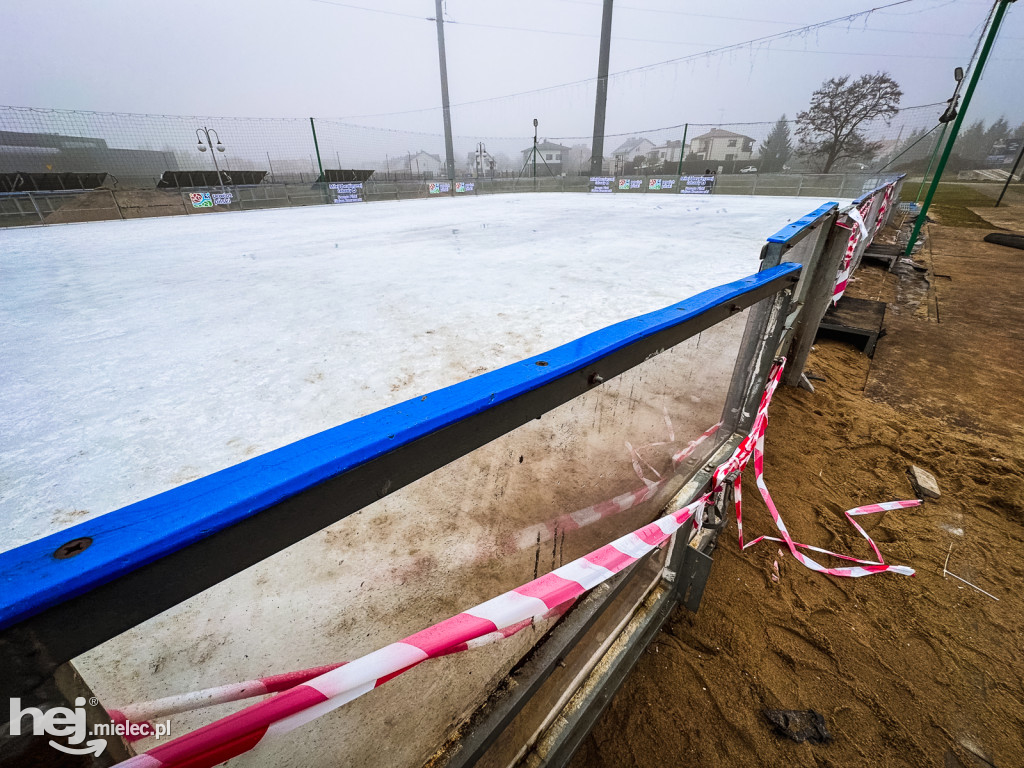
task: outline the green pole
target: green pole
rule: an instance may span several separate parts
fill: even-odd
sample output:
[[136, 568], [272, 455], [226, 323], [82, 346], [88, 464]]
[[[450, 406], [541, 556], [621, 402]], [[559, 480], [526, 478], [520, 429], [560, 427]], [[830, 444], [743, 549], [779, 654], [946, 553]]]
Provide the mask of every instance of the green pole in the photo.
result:
[[681, 149], [680, 157], [677, 170], [677, 175], [681, 176], [682, 174], [683, 159], [685, 155], [686, 140], [687, 136], [688, 128], [688, 123], [685, 123]]
[[962, 106], [953, 124], [949, 138], [944, 148], [921, 210], [918, 216], [906, 248], [905, 255], [910, 255], [925, 220], [927, 212], [933, 199], [961, 125], [967, 112], [974, 91], [979, 81], [1002, 20], [1009, 5], [1013, 0], [998, 0], [997, 6], [976, 66], [965, 94]]
[[939, 151], [943, 144], [943, 139], [948, 128], [949, 124], [944, 122], [939, 138], [933, 151], [928, 165], [923, 177], [915, 202], [920, 201], [921, 196]]
[[315, 127], [314, 118], [310, 116], [310, 121], [312, 133], [319, 171], [320, 175], [318, 181], [325, 181], [324, 173], [321, 158]]

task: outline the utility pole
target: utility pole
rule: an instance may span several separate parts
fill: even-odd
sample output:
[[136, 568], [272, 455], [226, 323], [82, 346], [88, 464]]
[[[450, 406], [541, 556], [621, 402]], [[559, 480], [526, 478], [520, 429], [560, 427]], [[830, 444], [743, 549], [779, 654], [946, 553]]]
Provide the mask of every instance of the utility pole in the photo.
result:
[[[454, 160], [447, 72], [442, 11], [442, 0], [435, 0], [435, 17], [437, 29], [442, 101], [445, 138], [447, 176], [449, 182], [454, 182]], [[454, 195], [454, 184], [450, 193]]]
[[608, 83], [608, 75], [610, 52], [610, 43], [612, 20], [613, 0], [604, 0], [603, 8], [599, 55], [599, 62], [591, 163], [590, 172], [592, 176], [601, 176], [603, 169], [604, 136]]
[[683, 136], [681, 146], [680, 157], [678, 162], [677, 175], [682, 175], [683, 161], [685, 156], [687, 135], [688, 131], [688, 122], [684, 126]]
[[975, 88], [979, 81], [1003, 18], [1009, 5], [1016, 0], [998, 0], [994, 15], [976, 65], [972, 73], [970, 82], [964, 95], [962, 107], [956, 117], [951, 130], [920, 212], [917, 218], [905, 251], [906, 256], [910, 255], [922, 227], [926, 219], [926, 215], [936, 191], [946, 164], [967, 111]]

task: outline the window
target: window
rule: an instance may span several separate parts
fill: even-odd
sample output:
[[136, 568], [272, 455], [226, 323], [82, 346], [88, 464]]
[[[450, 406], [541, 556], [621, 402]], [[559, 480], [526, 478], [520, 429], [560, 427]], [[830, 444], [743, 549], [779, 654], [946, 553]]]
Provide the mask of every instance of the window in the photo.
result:
[[551, 160], [553, 159], [553, 155], [549, 153], [545, 155], [545, 159], [547, 160]]
[[729, 147], [736, 147], [737, 145], [737, 140], [735, 139], [730, 139], [732, 140], [728, 140], [727, 145]]
[[726, 154], [725, 159], [726, 162], [732, 161], [736, 159], [736, 158], [735, 154]]

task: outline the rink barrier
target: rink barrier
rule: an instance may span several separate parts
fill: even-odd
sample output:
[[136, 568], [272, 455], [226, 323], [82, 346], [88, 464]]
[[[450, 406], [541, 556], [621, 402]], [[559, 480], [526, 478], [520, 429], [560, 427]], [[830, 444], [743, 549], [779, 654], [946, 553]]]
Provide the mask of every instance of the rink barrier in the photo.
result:
[[815, 340], [818, 327], [827, 310], [841, 298], [862, 260], [865, 251], [875, 238], [889, 223], [899, 201], [905, 173], [879, 180], [878, 185], [854, 200], [850, 205], [836, 208], [831, 215], [820, 219], [822, 237], [815, 247], [816, 253], [808, 259], [798, 259], [808, 267], [803, 280], [805, 290], [798, 300], [800, 304], [799, 317], [790, 327], [787, 349], [790, 362], [782, 382], [789, 387], [800, 385], [808, 357]]
[[[784, 348], [802, 319], [799, 302], [789, 311], [791, 295], [813, 299], [809, 277], [822, 271], [822, 225], [839, 215], [833, 203], [784, 228], [765, 243], [760, 274], [708, 291], [671, 307], [606, 328], [544, 354], [371, 415], [1, 555], [4, 590], [0, 610], [0, 681], [10, 696], [31, 690], [67, 660], [338, 520], [498, 436], [745, 309], [750, 307], [716, 443], [719, 447], [709, 468], [698, 468], [672, 503], [690, 503], [709, 489], [715, 462], [728, 458], [748, 428], [773, 358]], [[547, 714], [543, 741], [552, 754], [569, 754], [679, 599], [695, 610], [711, 558], [693, 547], [672, 545], [660, 579], [643, 588], [638, 567], [618, 575], [586, 594], [509, 675], [509, 682], [459, 732], [459, 741], [440, 752], [438, 765], [471, 765], [539, 698], [565, 658], [606, 620], [613, 600], [640, 600], [627, 626], [602, 645], [604, 660], [588, 662], [582, 705]], [[52, 557], [59, 547], [78, 540], [88, 542], [80, 555], [59, 561]], [[165, 525], [177, 507], [197, 512], [181, 531]], [[721, 523], [722, 497], [707, 509]]]
[[[154, 217], [196, 215], [337, 204], [337, 196], [327, 183], [266, 181], [259, 184], [177, 189], [130, 188], [0, 193], [0, 228], [9, 227], [124, 220]], [[523, 193], [589, 193], [589, 176], [525, 177], [455, 179], [469, 192], [436, 194], [430, 192], [431, 181], [423, 179], [369, 179], [363, 185], [362, 201], [370, 202]], [[867, 174], [786, 174], [763, 175], [751, 179], [739, 174], [719, 176], [712, 190], [714, 195], [771, 196], [795, 196], [848, 199], [859, 195], [878, 184], [878, 177]], [[633, 177], [642, 179], [641, 190], [624, 194], [654, 194], [692, 198], [673, 192], [648, 192], [650, 179], [680, 178], [671, 174], [655, 176]], [[209, 195], [209, 200], [196, 203], [191, 199], [193, 194]]]
[[[741, 551], [763, 540], [785, 543], [800, 564], [827, 575], [853, 578], [888, 572], [913, 576], [913, 569], [885, 564], [876, 545], [852, 516], [917, 506], [920, 500], [889, 502], [864, 506], [848, 511], [845, 515], [876, 553], [877, 561], [863, 560], [792, 541], [764, 483], [763, 454], [768, 411], [785, 363], [784, 358], [773, 365], [751, 432], [741, 441], [731, 456], [714, 470], [710, 489], [695, 501], [580, 558], [530, 582], [356, 660], [312, 675], [307, 671], [279, 676], [291, 682], [280, 694], [250, 706], [121, 763], [126, 768], [170, 768], [187, 765], [191, 768], [208, 768], [258, 747], [263, 740], [291, 731], [363, 695], [427, 660], [509, 637], [537, 620], [562, 612], [567, 605], [668, 542], [675, 533], [691, 522], [694, 532], [700, 531], [704, 508], [729, 485], [733, 489]], [[782, 539], [764, 535], [745, 545], [743, 541], [740, 487], [742, 473], [753, 459], [757, 483]], [[851, 567], [825, 568], [799, 550], [808, 549], [857, 563]], [[143, 714], [166, 715], [171, 709], [150, 704], [132, 709], [137, 718]]]
[[[618, 323], [542, 354], [369, 415], [0, 554], [0, 649], [11, 662], [0, 671], [5, 688], [17, 696], [68, 660], [333, 523], [610, 378], [759, 302], [790, 288], [798, 281], [799, 265], [780, 265], [648, 314]], [[54, 553], [67, 545], [83, 548], [80, 554], [59, 560]]]

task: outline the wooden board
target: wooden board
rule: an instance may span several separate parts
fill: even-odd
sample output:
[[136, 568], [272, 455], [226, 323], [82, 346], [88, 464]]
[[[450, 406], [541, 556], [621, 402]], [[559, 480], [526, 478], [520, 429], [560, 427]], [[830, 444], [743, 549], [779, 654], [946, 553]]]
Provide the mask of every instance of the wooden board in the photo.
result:
[[885, 302], [843, 296], [838, 303], [829, 308], [819, 326], [819, 332], [828, 331], [830, 335], [846, 338], [860, 346], [866, 355], [872, 356], [878, 339], [882, 332], [886, 306]]

